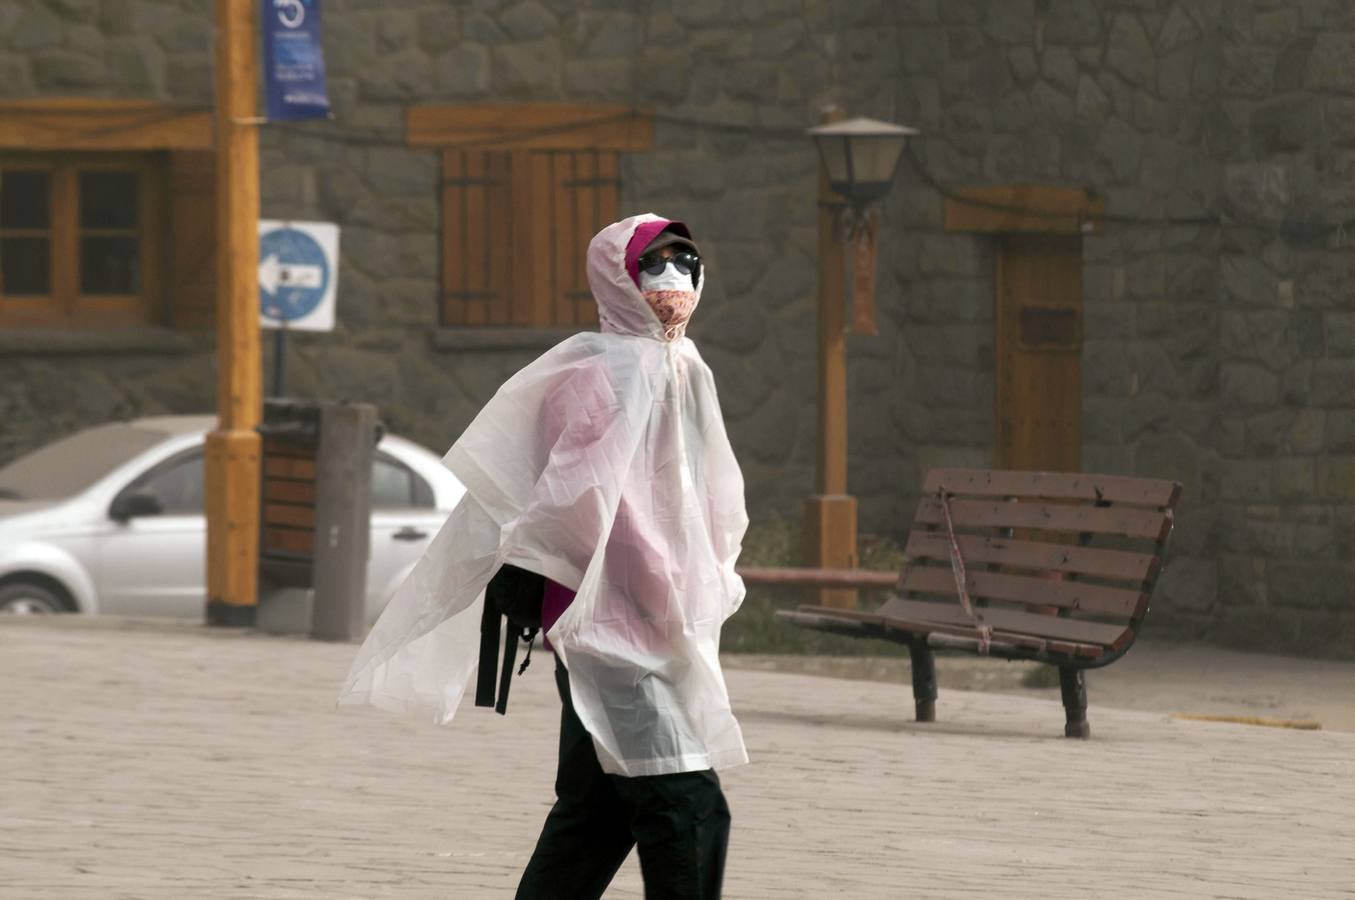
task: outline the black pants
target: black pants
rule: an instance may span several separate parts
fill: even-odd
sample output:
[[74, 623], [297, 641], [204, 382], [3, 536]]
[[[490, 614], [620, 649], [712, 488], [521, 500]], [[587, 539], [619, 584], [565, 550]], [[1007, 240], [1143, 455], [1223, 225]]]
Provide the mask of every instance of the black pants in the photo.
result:
[[556, 680], [563, 705], [556, 790], [557, 797], [517, 890], [517, 900], [580, 900], [600, 898], [633, 846], [638, 846], [646, 899], [706, 900], [720, 895], [731, 815], [714, 771], [628, 778], [608, 775], [601, 770], [591, 738], [573, 710], [567, 672], [557, 657]]

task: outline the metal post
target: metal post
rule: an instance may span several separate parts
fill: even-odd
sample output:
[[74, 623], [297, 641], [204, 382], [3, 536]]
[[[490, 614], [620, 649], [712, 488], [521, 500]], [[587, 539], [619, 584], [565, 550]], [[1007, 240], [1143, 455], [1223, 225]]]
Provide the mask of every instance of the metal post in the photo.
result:
[[207, 622], [215, 625], [252, 625], [257, 603], [257, 569], [260, 468], [260, 436], [254, 431], [261, 417], [262, 382], [257, 285], [258, 252], [259, 174], [255, 107], [256, 85], [256, 0], [216, 0], [217, 261], [218, 429], [207, 436], [205, 452], [207, 535]]
[[376, 443], [376, 408], [366, 403], [323, 406], [316, 466], [316, 524], [314, 555], [314, 600], [310, 636], [321, 640], [350, 641], [362, 638], [366, 622], [367, 567], [370, 554], [370, 482]]
[[1066, 716], [1065, 737], [1086, 739], [1091, 735], [1086, 716], [1087, 701], [1084, 669], [1060, 666], [1059, 671], [1061, 694]]
[[911, 675], [915, 700], [915, 719], [920, 722], [935, 722], [935, 708], [938, 692], [933, 651], [929, 644], [927, 635], [913, 635], [909, 641]]
[[286, 358], [288, 329], [287, 320], [283, 319], [275, 331], [274, 340], [274, 383], [272, 396], [278, 398], [286, 397]]

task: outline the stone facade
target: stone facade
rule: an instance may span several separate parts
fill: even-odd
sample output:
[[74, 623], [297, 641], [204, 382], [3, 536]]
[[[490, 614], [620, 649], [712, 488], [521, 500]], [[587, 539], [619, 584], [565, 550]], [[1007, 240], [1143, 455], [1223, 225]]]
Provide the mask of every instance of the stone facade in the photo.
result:
[[[1331, 649], [1355, 618], [1355, 307], [1344, 288], [1355, 271], [1355, 228], [1337, 229], [1355, 202], [1355, 5], [1336, 0], [696, 0], [643, 12], [616, 0], [325, 0], [326, 44], [335, 122], [263, 129], [264, 216], [337, 221], [343, 226], [339, 330], [294, 341], [293, 391], [376, 402], [392, 429], [444, 448], [504, 378], [559, 335], [478, 335], [438, 328], [438, 158], [403, 142], [408, 104], [537, 101], [644, 103], [707, 126], [659, 122], [654, 151], [623, 157], [623, 210], [659, 210], [687, 220], [701, 239], [713, 277], [691, 331], [716, 373], [735, 446], [745, 467], [753, 516], [793, 515], [811, 488], [815, 446], [815, 157], [807, 140], [784, 133], [813, 123], [823, 103], [921, 128], [913, 150], [928, 174], [945, 187], [1032, 183], [1084, 187], [1106, 198], [1105, 232], [1084, 239], [1083, 464], [1088, 470], [1179, 478], [1186, 487], [1170, 568], [1153, 619], [1209, 623], [1216, 636]], [[993, 238], [944, 232], [941, 194], [906, 165], [884, 211], [879, 278], [880, 336], [850, 339], [851, 489], [862, 501], [862, 530], [898, 536], [910, 515], [921, 473], [934, 464], [993, 464]], [[11, 0], [0, 7], [0, 94], [10, 97], [74, 95], [147, 98], [205, 107], [212, 101], [211, 20], [208, 0]], [[135, 335], [0, 335], [0, 459], [85, 422], [143, 412], [205, 410], [213, 405], [211, 336], [158, 332]]]

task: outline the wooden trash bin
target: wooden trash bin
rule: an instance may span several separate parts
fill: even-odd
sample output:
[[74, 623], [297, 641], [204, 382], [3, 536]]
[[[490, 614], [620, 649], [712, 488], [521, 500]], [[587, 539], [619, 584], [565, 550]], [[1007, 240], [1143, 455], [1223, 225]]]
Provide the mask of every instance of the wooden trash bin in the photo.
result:
[[260, 432], [262, 439], [262, 466], [258, 628], [275, 633], [306, 633], [323, 640], [357, 640], [366, 625], [366, 576], [370, 547], [370, 489], [372, 462], [380, 433], [375, 407], [367, 404], [343, 404], [324, 401], [267, 400]]

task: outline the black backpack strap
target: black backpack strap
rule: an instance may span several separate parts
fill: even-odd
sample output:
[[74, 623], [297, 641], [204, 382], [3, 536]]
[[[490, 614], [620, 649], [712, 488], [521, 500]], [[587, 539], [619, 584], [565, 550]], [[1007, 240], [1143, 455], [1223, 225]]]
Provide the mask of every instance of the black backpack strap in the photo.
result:
[[539, 630], [533, 627], [529, 628], [510, 627], [505, 634], [504, 653], [500, 677], [498, 702], [494, 707], [499, 714], [506, 714], [509, 690], [511, 686], [514, 664], [519, 640], [527, 644], [527, 651], [522, 664], [518, 669], [517, 675], [522, 675], [529, 665], [535, 637]]
[[506, 710], [516, 656], [519, 633], [517, 629], [509, 627], [505, 633], [503, 654], [499, 685], [499, 694], [495, 710], [501, 715], [506, 714]]
[[[500, 637], [502, 615], [487, 596], [482, 615], [480, 648], [475, 700], [475, 705], [481, 707], [495, 707], [495, 672], [498, 660], [498, 645]], [[510, 642], [513, 637], [510, 631]]]

